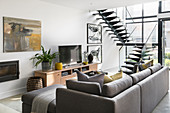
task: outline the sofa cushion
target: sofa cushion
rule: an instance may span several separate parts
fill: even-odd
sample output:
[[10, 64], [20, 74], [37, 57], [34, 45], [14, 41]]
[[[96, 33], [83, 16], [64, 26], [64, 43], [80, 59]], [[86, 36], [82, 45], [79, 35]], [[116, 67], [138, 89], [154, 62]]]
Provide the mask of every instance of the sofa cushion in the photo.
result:
[[150, 69], [152, 74], [156, 72], [162, 68], [161, 64], [159, 63], [157, 64], [156, 64], [153, 66], [149, 67], [149, 69]]
[[121, 78], [122, 78], [122, 72], [123, 74], [122, 70], [121, 72], [116, 73], [112, 75], [105, 75], [104, 78], [104, 84], [107, 83], [111, 82], [115, 80], [117, 80]]
[[88, 75], [83, 73], [78, 70], [75, 70], [75, 72], [77, 72], [78, 81], [82, 81], [91, 82], [96, 82], [100, 84], [102, 88], [104, 80], [104, 75], [106, 74], [101, 73], [103, 74], [97, 74], [93, 76], [88, 76]]
[[134, 84], [135, 84], [144, 79], [150, 75], [151, 75], [151, 73], [150, 69], [146, 69], [142, 71], [134, 74], [129, 75], [132, 77], [133, 83]]
[[131, 86], [132, 86], [132, 78], [127, 75], [123, 75], [123, 78], [116, 80], [115, 81], [104, 84], [102, 90], [102, 96], [109, 97], [111, 98], [115, 96], [125, 90]]
[[79, 81], [67, 80], [66, 83], [67, 88], [70, 89], [79, 91], [92, 94], [100, 95], [101, 93], [101, 89], [100, 84], [95, 82], [91, 82]]

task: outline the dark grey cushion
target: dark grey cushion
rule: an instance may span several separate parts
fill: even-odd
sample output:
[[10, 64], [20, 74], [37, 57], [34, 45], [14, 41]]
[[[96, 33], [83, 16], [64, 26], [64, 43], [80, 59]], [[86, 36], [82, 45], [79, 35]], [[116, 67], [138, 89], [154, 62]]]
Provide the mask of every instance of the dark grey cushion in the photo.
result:
[[91, 82], [79, 81], [67, 80], [66, 83], [67, 88], [70, 89], [79, 91], [88, 93], [93, 94], [100, 95], [101, 93], [101, 91], [100, 84], [95, 82]]
[[161, 64], [159, 63], [157, 64], [156, 64], [153, 66], [149, 67], [150, 71], [151, 69], [152, 74], [156, 72], [162, 68]]
[[132, 78], [127, 75], [125, 76], [123, 76], [123, 78], [116, 80], [112, 82], [107, 83], [103, 85], [102, 94], [102, 96], [109, 97], [111, 98], [115, 96], [125, 90], [131, 86], [132, 86]]
[[134, 74], [129, 75], [132, 77], [133, 83], [134, 84], [135, 84], [144, 79], [150, 75], [151, 75], [151, 70], [150, 69], [146, 69], [142, 71]]
[[91, 82], [96, 82], [100, 84], [102, 88], [103, 85], [104, 79], [105, 74], [101, 73], [103, 74], [97, 74], [93, 76], [89, 76], [83, 73], [78, 70], [75, 70], [75, 72], [77, 72], [78, 81], [82, 81]]

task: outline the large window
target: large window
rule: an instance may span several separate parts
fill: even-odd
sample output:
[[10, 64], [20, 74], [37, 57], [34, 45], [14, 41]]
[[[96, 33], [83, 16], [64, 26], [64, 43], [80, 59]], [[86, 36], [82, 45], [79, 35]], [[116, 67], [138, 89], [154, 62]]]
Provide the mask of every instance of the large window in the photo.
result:
[[129, 33], [132, 33], [131, 36], [132, 37], [134, 42], [141, 42], [145, 43], [148, 39], [149, 37], [149, 42], [157, 42], [157, 35], [158, 31], [157, 26], [158, 21], [157, 17], [158, 11], [158, 1], [154, 2], [143, 4], [128, 6], [126, 8], [126, 18], [127, 28]]
[[170, 0], [162, 0], [162, 12], [165, 12], [170, 11]]

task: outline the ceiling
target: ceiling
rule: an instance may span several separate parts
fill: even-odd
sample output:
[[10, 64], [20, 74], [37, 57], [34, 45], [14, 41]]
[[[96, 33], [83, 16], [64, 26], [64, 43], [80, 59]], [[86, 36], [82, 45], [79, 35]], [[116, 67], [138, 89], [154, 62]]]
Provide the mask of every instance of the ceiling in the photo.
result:
[[159, 0], [40, 0], [43, 1], [55, 4], [60, 5], [67, 7], [79, 9], [84, 10], [93, 10], [107, 8], [113, 8], [117, 7], [126, 6], [130, 5], [143, 3], [148, 2], [157, 1]]

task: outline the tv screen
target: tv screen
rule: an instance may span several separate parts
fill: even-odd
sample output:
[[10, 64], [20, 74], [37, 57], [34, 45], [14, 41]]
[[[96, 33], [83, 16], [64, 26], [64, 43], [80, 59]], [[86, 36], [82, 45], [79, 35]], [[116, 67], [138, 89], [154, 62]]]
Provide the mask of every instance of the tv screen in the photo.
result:
[[59, 46], [59, 55], [60, 53], [59, 57], [59, 61], [63, 63], [64, 65], [73, 64], [79, 63], [82, 62], [82, 58], [81, 53], [82, 55], [81, 49], [81, 45], [70, 45], [66, 46]]

